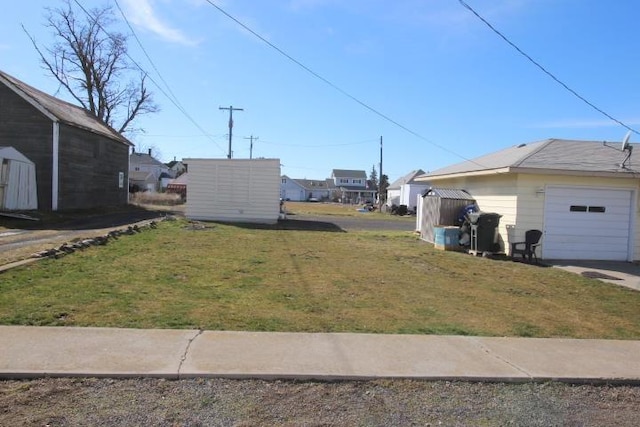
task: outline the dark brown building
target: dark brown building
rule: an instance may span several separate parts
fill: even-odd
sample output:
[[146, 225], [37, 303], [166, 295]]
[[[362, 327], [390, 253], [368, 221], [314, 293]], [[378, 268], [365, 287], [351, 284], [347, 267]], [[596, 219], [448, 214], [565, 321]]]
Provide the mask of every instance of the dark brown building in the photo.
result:
[[38, 209], [44, 211], [79, 209], [124, 205], [128, 202], [128, 161], [131, 142], [84, 109], [56, 98], [36, 89], [5, 73], [0, 70], [0, 146], [12, 146], [36, 164]]

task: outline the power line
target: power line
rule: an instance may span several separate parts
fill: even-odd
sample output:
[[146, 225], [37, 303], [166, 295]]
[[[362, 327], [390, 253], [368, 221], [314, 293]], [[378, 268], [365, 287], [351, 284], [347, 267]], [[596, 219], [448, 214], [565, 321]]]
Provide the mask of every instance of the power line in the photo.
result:
[[299, 61], [294, 58], [259, 34], [242, 22], [227, 12], [211, 0], [205, 1], [221, 13], [236, 23], [244, 29], [295, 64], [300, 67], [313, 76], [371, 112], [414, 136], [440, 149], [472, 163], [477, 164], [472, 160], [467, 158], [458, 153], [432, 141], [407, 127], [383, 113], [370, 106], [341, 88], [326, 78], [317, 73]]
[[225, 137], [228, 135], [226, 134], [186, 134], [182, 135], [168, 134], [160, 134], [146, 133], [143, 134], [147, 137], [152, 137], [175, 138], [200, 138], [204, 137], [209, 138], [216, 138]]
[[156, 73], [160, 79], [164, 84], [167, 90], [171, 95], [177, 104], [182, 108], [181, 104], [162, 75], [149, 55], [141, 41], [138, 37], [134, 29], [127, 18], [119, 4], [118, 0], [113, 0], [122, 17], [139, 46], [142, 51]]
[[372, 139], [358, 142], [348, 143], [326, 144], [315, 145], [297, 144], [282, 143], [262, 140], [261, 142], [265, 144], [272, 145], [285, 146], [307, 148], [320, 148], [333, 147], [348, 146], [368, 144], [372, 142], [377, 142], [378, 140]]
[[511, 41], [463, 0], [458, 0], [460, 4], [472, 13], [508, 44], [514, 48], [519, 53], [532, 63], [556, 82], [576, 97], [598, 112], [627, 129], [637, 134], [640, 134], [640, 132], [634, 129], [628, 125], [610, 115], [589, 101], [567, 85], [521, 49]]
[[[129, 53], [125, 51], [125, 54], [130, 61], [142, 72], [143, 72], [156, 87], [197, 129], [201, 131], [203, 135], [208, 135], [206, 131], [188, 114], [186, 110], [181, 107], [178, 102], [171, 97], [144, 69]], [[110, 38], [113, 40], [114, 36], [109, 33], [77, 0], [73, 0], [76, 5], [90, 18], [93, 24], [94, 24]], [[208, 138], [222, 151], [224, 151], [220, 145], [216, 141], [211, 138]]]

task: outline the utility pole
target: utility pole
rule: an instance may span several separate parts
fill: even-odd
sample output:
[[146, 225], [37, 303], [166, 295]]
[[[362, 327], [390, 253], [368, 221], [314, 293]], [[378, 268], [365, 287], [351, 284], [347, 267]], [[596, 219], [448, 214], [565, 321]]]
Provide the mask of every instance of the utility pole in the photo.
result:
[[382, 210], [382, 181], [383, 171], [382, 166], [383, 168], [383, 138], [384, 137], [380, 136], [380, 161], [379, 168], [378, 191], [378, 211], [381, 212]]
[[250, 137], [246, 137], [243, 139], [250, 139], [250, 159], [252, 159], [253, 141], [259, 139], [259, 137], [254, 137], [252, 134]]
[[241, 108], [235, 108], [231, 106], [229, 107], [219, 107], [219, 110], [228, 110], [229, 112], [229, 124], [228, 122], [229, 130], [229, 144], [228, 159], [231, 159], [232, 155], [232, 139], [233, 117], [233, 111], [245, 111]]

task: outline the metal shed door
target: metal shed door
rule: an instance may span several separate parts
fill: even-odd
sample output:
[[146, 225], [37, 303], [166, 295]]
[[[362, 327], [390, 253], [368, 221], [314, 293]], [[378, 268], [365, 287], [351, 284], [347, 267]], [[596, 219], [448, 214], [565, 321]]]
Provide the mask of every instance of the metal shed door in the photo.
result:
[[624, 189], [595, 189], [580, 187], [547, 187], [545, 197], [543, 251], [543, 259], [581, 259], [625, 261], [629, 259], [629, 247], [632, 213], [632, 190]]

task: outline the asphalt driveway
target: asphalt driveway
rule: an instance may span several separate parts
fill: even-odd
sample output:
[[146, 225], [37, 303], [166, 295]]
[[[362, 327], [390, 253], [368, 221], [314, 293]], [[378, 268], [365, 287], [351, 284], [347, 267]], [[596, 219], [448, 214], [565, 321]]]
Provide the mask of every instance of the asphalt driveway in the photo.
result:
[[304, 221], [317, 222], [331, 224], [345, 231], [368, 230], [382, 231], [386, 230], [395, 231], [415, 231], [415, 217], [407, 217], [399, 218], [391, 217], [388, 219], [376, 219], [364, 217], [368, 214], [363, 213], [363, 217], [344, 216], [332, 215], [327, 215], [287, 214], [287, 221]]

